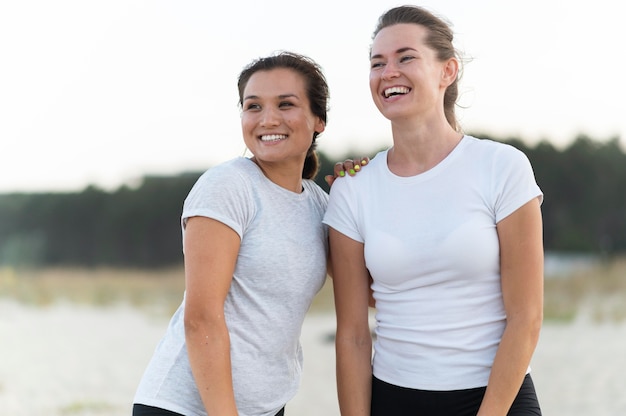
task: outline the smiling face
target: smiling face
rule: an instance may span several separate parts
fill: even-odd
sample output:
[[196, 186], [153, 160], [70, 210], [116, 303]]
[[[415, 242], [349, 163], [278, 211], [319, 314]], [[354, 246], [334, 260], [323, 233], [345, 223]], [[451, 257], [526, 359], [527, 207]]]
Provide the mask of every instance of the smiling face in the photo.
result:
[[436, 52], [426, 44], [428, 30], [422, 25], [402, 23], [386, 27], [378, 32], [372, 44], [370, 62], [370, 89], [375, 104], [381, 113], [390, 120], [419, 117], [423, 119], [443, 115], [443, 99], [446, 87], [456, 78], [458, 68], [455, 60], [441, 61], [437, 58]]
[[321, 133], [325, 127], [324, 122], [312, 113], [306, 91], [305, 79], [300, 74], [293, 70], [284, 68], [258, 71], [253, 74], [247, 83], [243, 92], [241, 125], [245, 143], [248, 148], [259, 163], [284, 163], [295, 164], [301, 171], [308, 150], [311, 146], [313, 138], [315, 132]]

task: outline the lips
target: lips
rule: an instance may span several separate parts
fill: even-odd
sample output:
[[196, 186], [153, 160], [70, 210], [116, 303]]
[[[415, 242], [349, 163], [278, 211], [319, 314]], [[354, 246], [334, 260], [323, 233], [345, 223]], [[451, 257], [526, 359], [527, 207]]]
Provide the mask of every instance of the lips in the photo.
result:
[[260, 135], [259, 139], [264, 142], [275, 142], [286, 139], [288, 135], [276, 134], [273, 134], [269, 135]]
[[386, 89], [383, 91], [383, 95], [386, 99], [392, 96], [408, 94], [410, 92], [410, 88], [402, 86], [395, 86]]

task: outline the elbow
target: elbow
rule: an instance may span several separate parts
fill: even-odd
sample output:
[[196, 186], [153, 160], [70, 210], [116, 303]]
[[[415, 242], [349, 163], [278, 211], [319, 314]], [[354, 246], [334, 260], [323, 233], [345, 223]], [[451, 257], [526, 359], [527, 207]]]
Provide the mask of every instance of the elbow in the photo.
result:
[[361, 328], [355, 331], [351, 329], [347, 330], [338, 328], [336, 335], [336, 348], [340, 349], [345, 348], [349, 350], [355, 349], [359, 350], [363, 349], [367, 350], [371, 350], [372, 346], [372, 335], [368, 328]]
[[543, 321], [543, 312], [541, 309], [536, 311], [525, 313], [521, 313], [507, 318], [507, 327], [513, 329], [517, 332], [524, 335], [531, 345], [536, 345], [538, 342]]
[[529, 334], [534, 344], [538, 342], [543, 322], [543, 310], [541, 310], [533, 316], [530, 320], [529, 325]]
[[230, 338], [225, 320], [223, 315], [213, 317], [203, 315], [199, 316], [186, 316], [184, 320], [184, 326], [185, 338], [188, 350], [191, 352], [192, 350], [197, 351], [197, 348], [209, 348], [213, 349], [218, 348], [214, 354], [220, 354], [229, 349]]
[[209, 332], [211, 332], [211, 329], [220, 326], [220, 322], [223, 322], [225, 326], [225, 324], [223, 315], [217, 316], [213, 320], [205, 314], [193, 313], [185, 310], [184, 323], [184, 329], [187, 336], [193, 335], [201, 333], [205, 335]]
[[534, 308], [527, 314], [527, 325], [531, 336], [535, 341], [539, 339], [539, 334], [541, 330], [543, 322], [543, 309], [542, 305]]
[[201, 325], [199, 320], [194, 318], [189, 317], [185, 314], [184, 321], [184, 329], [186, 334], [192, 333], [197, 331], [202, 325]]
[[187, 341], [196, 338], [199, 334], [203, 332], [203, 328], [206, 328], [206, 322], [200, 319], [191, 317], [185, 316], [184, 321], [184, 330]]

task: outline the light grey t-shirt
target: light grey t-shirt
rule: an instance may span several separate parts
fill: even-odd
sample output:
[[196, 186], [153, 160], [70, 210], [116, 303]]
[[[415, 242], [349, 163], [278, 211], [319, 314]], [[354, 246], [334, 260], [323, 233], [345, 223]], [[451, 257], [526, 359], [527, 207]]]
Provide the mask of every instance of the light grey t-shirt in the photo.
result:
[[[241, 245], [231, 286], [225, 304], [225, 315], [230, 335], [234, 390], [240, 416], [273, 416], [294, 396], [299, 386], [303, 358], [299, 339], [303, 320], [315, 294], [322, 288], [326, 275], [327, 253], [327, 227], [321, 223], [329, 196], [311, 180], [303, 181], [303, 192], [299, 194], [291, 192], [269, 181], [251, 160], [241, 157], [211, 168], [200, 177], [185, 200], [182, 217], [183, 230], [187, 218], [194, 216], [210, 217], [227, 225], [240, 235]], [[165, 335], [157, 347], [137, 390], [134, 402], [163, 408], [186, 415], [206, 415], [191, 372], [185, 344], [183, 302], [171, 320]]]

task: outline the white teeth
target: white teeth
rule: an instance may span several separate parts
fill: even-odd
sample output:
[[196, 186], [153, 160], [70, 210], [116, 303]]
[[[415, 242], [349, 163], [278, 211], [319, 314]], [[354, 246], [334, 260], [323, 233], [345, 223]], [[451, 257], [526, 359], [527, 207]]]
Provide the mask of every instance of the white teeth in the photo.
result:
[[392, 95], [401, 94], [405, 94], [409, 92], [409, 88], [405, 87], [392, 87], [385, 90], [384, 93], [385, 98], [387, 98], [391, 96]]
[[284, 139], [288, 136], [285, 135], [264, 135], [260, 137], [260, 140], [265, 141], [276, 141]]

